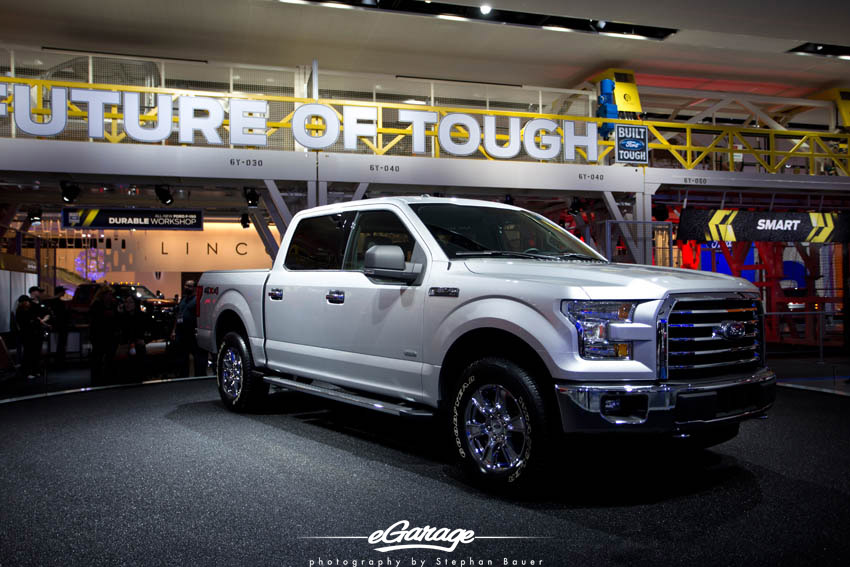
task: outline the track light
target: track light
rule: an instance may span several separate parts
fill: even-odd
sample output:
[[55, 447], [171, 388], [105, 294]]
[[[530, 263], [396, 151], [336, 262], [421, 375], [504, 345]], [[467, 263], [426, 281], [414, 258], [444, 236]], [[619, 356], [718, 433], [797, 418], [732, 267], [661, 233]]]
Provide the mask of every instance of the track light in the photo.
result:
[[39, 208], [34, 208], [29, 210], [28, 217], [28, 221], [31, 226], [37, 226], [41, 224], [42, 218], [42, 210]]
[[240, 220], [241, 226], [245, 229], [249, 228], [250, 226], [250, 221], [249, 214], [244, 212], [241, 216]]
[[73, 183], [66, 181], [60, 181], [60, 186], [61, 190], [62, 198], [65, 203], [72, 203], [76, 200], [79, 195], [81, 190], [79, 186]]
[[155, 185], [155, 193], [160, 202], [165, 205], [169, 205], [173, 203], [173, 197], [169, 186], [165, 185]]
[[254, 189], [250, 187], [245, 187], [243, 190], [244, 196], [247, 203], [248, 208], [258, 208], [259, 198], [260, 198], [258, 192]]
[[492, 7], [486, 4], [484, 4], [480, 6], [480, 12], [484, 15], [488, 15], [491, 11]]

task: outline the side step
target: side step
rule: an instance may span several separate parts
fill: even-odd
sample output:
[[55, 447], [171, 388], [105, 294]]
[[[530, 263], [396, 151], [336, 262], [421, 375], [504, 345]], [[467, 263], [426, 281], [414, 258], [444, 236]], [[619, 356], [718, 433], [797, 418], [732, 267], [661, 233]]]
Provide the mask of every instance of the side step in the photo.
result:
[[409, 406], [403, 403], [390, 402], [366, 397], [360, 394], [354, 394], [345, 390], [326, 388], [311, 384], [307, 384], [276, 376], [264, 375], [263, 380], [268, 383], [292, 390], [298, 391], [317, 396], [397, 416], [405, 416], [421, 418], [434, 416], [434, 412], [426, 408]]

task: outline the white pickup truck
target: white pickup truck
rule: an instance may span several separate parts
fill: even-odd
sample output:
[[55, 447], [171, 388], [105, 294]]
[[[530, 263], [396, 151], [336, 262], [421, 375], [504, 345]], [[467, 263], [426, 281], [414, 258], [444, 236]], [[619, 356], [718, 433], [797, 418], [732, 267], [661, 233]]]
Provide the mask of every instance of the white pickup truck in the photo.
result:
[[308, 209], [295, 215], [271, 270], [206, 272], [200, 280], [198, 343], [215, 356], [218, 387], [225, 406], [236, 411], [250, 410], [267, 395], [270, 384], [398, 415], [435, 416], [445, 421], [462, 464], [483, 482], [512, 483], [543, 467], [568, 432], [642, 432], [668, 434], [710, 444], [733, 437], [741, 420], [764, 415], [775, 397], [775, 374], [764, 366], [762, 308], [756, 288], [744, 279], [697, 271], [612, 263], [543, 216], [515, 207], [485, 201], [422, 197], [368, 199]]

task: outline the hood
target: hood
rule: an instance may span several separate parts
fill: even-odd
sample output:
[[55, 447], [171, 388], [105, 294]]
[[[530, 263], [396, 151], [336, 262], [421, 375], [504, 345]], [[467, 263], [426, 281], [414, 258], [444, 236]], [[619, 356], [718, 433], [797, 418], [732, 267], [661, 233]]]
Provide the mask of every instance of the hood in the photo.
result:
[[151, 305], [161, 307], [175, 306], [178, 303], [171, 299], [146, 298], [142, 301], [147, 305]]
[[742, 291], [747, 292], [757, 291], [756, 287], [746, 280], [722, 274], [695, 270], [628, 264], [606, 264], [591, 262], [565, 261], [561, 262], [519, 259], [493, 258], [465, 259], [465, 266], [470, 272], [506, 280], [535, 282], [569, 288], [569, 297], [578, 298], [583, 294], [589, 299], [659, 299], [670, 293]]

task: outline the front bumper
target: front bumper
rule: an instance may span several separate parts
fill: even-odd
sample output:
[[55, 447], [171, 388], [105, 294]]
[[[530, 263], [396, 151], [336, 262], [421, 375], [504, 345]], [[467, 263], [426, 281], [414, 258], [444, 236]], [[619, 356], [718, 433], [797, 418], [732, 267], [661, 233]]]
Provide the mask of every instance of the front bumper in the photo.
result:
[[709, 380], [689, 382], [679, 381], [658, 381], [646, 384], [598, 383], [557, 383], [555, 387], [564, 432], [602, 432], [620, 430], [651, 432], [673, 432], [699, 428], [727, 422], [734, 422], [761, 415], [772, 406], [775, 398], [776, 381], [774, 372], [766, 368]]

